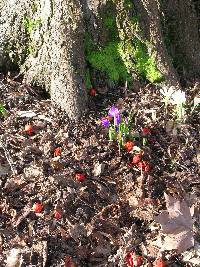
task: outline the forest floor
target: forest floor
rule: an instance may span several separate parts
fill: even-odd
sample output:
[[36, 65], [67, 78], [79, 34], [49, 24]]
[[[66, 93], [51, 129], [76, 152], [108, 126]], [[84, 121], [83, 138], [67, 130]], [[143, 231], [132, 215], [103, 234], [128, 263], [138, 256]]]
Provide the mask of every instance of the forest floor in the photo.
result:
[[[199, 109], [189, 111], [195, 94], [192, 83], [186, 91], [188, 107], [184, 123], [176, 122], [170, 105], [166, 115], [159, 91], [154, 85], [148, 85], [138, 89], [124, 92], [124, 87], [113, 90], [97, 90], [97, 96], [89, 96], [91, 111], [78, 122], [69, 121], [65, 113], [53, 106], [48, 98], [43, 96], [35, 89], [8, 78], [2, 76], [0, 83], [0, 103], [4, 105], [7, 111], [7, 116], [0, 115], [0, 233], [0, 266], [27, 266], [52, 266], [79, 267], [94, 266], [98, 267], [153, 266], [157, 267], [168, 266], [176, 267], [189, 266], [200, 266], [200, 192], [199, 165], [200, 161], [199, 138]], [[115, 141], [109, 142], [107, 129], [96, 123], [114, 104], [123, 112], [133, 113], [132, 127], [136, 137], [134, 143], [136, 150], [128, 151], [122, 147], [120, 151]], [[132, 163], [132, 158], [139, 152], [150, 166], [150, 170], [143, 171]], [[33, 133], [24, 132], [27, 121], [33, 124]], [[59, 146], [61, 150], [55, 151]]]

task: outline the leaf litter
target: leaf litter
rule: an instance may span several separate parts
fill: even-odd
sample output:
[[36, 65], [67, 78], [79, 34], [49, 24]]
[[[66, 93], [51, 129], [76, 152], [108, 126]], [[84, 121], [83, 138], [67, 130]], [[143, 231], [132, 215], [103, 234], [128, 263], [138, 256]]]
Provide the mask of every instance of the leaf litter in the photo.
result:
[[[8, 111], [8, 117], [0, 117], [0, 134], [6, 149], [6, 156], [4, 149], [0, 146], [0, 181], [1, 185], [0, 202], [0, 266], [7, 266], [56, 266], [78, 267], [91, 266], [116, 266], [123, 267], [128, 266], [126, 260], [128, 254], [142, 255], [142, 266], [152, 266], [157, 258], [163, 258], [168, 266], [199, 266], [199, 222], [200, 186], [198, 173], [199, 169], [198, 109], [189, 115], [185, 123], [181, 124], [174, 123], [172, 113], [166, 115], [156, 86], [139, 87], [137, 92], [126, 88], [126, 95], [123, 88], [116, 88], [114, 93], [109, 87], [104, 90], [97, 89], [96, 95], [91, 97], [93, 109], [76, 123], [68, 119], [66, 114], [57, 108], [51, 106], [49, 99], [45, 99], [40, 93], [34, 93], [35, 88], [27, 88], [19, 82], [2, 76], [0, 83], [0, 100]], [[108, 141], [106, 130], [96, 126], [96, 122], [114, 103], [124, 112], [129, 111], [134, 114], [133, 131], [136, 137], [133, 150], [129, 152], [123, 148], [119, 156], [117, 145]], [[133, 156], [140, 152], [144, 161], [150, 161], [152, 168], [148, 173], [142, 172], [131, 163]], [[152, 140], [142, 145], [139, 139], [143, 128], [156, 129], [156, 133], [150, 134]], [[29, 134], [24, 133], [24, 126], [29, 123], [33, 124], [33, 133]], [[76, 173], [85, 174], [84, 178], [80, 181], [76, 179]], [[55, 149], [61, 147], [61, 154], [55, 156]], [[41, 207], [36, 213], [35, 203], [40, 203]], [[189, 209], [193, 204], [194, 214]]]
[[180, 200], [173, 197], [164, 193], [164, 195], [166, 202], [167, 211], [162, 211], [161, 214], [156, 217], [155, 221], [161, 224], [162, 228], [162, 234], [164, 234], [164, 240], [162, 245], [161, 243], [161, 250], [177, 250], [180, 254], [186, 250], [194, 245], [194, 241], [193, 226], [194, 221], [192, 218], [191, 210], [188, 206], [185, 200]]

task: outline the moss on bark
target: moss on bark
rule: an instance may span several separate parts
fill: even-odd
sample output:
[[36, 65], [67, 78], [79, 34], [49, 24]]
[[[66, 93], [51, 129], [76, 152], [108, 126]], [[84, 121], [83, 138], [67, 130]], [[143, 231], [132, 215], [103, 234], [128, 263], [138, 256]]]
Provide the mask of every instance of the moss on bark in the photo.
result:
[[[94, 40], [92, 40], [92, 36], [88, 33], [85, 38], [86, 50], [86, 61], [88, 64], [88, 71], [93, 69], [104, 73], [111, 82], [118, 83], [127, 81], [131, 82], [134, 78], [141, 78], [146, 79], [153, 83], [162, 81], [162, 76], [156, 67], [155, 61], [148, 53], [147, 45], [141, 42], [137, 37], [138, 32], [140, 31], [137, 17], [133, 15], [134, 10], [131, 12], [128, 11], [134, 6], [129, 0], [123, 2], [117, 1], [108, 1], [107, 6], [103, 8], [103, 14], [102, 18], [105, 31], [109, 33], [106, 42], [102, 45], [95, 44]], [[87, 82], [87, 87], [91, 86], [91, 82]], [[111, 10], [115, 10], [114, 14], [111, 14]]]

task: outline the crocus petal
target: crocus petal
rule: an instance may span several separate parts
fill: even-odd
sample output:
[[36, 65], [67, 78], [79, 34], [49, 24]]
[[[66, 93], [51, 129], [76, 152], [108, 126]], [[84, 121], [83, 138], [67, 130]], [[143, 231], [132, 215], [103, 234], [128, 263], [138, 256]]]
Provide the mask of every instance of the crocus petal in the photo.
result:
[[114, 117], [115, 122], [117, 126], [120, 124], [121, 119], [119, 113], [118, 115]]
[[111, 107], [108, 113], [109, 116], [114, 117], [119, 115], [119, 109], [114, 106], [112, 107]]
[[110, 123], [110, 121], [108, 119], [104, 118], [102, 118], [101, 121], [101, 125], [103, 125], [105, 127], [109, 127]]

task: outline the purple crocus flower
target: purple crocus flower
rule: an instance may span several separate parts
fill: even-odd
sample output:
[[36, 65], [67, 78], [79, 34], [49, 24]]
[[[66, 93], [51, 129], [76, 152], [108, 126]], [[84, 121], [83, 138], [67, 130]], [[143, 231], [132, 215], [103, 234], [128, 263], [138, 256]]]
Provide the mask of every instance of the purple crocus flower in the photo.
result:
[[101, 117], [101, 125], [103, 125], [105, 127], [109, 127], [110, 123], [110, 122], [107, 118], [103, 117], [102, 119]]
[[108, 114], [109, 116], [114, 118], [114, 121], [116, 125], [119, 125], [120, 121], [120, 113], [118, 108], [114, 106], [112, 106], [109, 111]]
[[113, 106], [112, 106], [109, 111], [108, 114], [110, 117], [114, 117], [119, 115], [119, 109], [117, 107]]
[[121, 120], [120, 118], [120, 114], [114, 118], [116, 125], [119, 125]]

